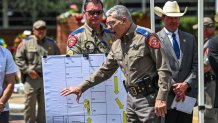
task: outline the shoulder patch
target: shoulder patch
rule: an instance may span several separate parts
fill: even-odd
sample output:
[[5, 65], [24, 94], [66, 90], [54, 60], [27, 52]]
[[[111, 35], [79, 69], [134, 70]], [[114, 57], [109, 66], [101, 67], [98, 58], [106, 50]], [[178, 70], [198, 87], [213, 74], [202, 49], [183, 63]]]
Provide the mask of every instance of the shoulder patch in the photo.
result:
[[71, 37], [70, 35], [67, 42], [67, 46], [70, 48], [72, 48], [77, 42], [77, 41], [76, 37], [71, 35]]
[[156, 36], [152, 35], [147, 39], [147, 44], [151, 47], [155, 49], [160, 49], [161, 47], [159, 40]]
[[76, 34], [79, 33], [83, 32], [85, 29], [83, 26], [82, 28], [80, 28], [74, 31], [70, 34], [71, 36]]
[[147, 39], [149, 37], [151, 33], [145, 29], [141, 28], [136, 28], [136, 32], [146, 37]]
[[108, 33], [112, 33], [112, 31], [108, 29], [103, 29], [104, 32]]

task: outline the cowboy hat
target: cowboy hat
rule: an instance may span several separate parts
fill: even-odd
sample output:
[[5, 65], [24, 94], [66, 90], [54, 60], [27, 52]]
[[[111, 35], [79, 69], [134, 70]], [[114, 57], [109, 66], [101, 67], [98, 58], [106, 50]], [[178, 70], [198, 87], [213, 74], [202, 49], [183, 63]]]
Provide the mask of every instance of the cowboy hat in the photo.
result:
[[183, 16], [186, 12], [188, 8], [189, 7], [186, 7], [184, 12], [182, 13], [180, 12], [180, 8], [177, 2], [178, 1], [167, 1], [163, 7], [163, 9], [162, 9], [159, 7], [155, 7], [154, 10], [156, 15], [160, 17], [162, 17], [162, 15], [165, 15], [171, 17], [179, 17]]

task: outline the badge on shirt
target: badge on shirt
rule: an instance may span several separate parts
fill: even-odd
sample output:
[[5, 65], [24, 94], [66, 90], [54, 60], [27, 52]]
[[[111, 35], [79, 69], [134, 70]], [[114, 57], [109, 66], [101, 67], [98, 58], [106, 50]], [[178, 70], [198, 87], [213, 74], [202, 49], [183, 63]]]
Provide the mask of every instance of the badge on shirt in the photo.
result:
[[67, 44], [69, 48], [72, 48], [77, 42], [77, 40], [75, 36], [70, 36], [68, 39], [68, 43]]
[[52, 48], [49, 44], [48, 49], [49, 50], [53, 49]]
[[158, 49], [162, 48], [161, 47], [160, 43], [157, 37], [152, 35], [151, 35], [147, 41], [148, 41], [148, 45], [153, 48]]
[[67, 53], [69, 55], [73, 55], [74, 54], [72, 50], [68, 50]]
[[113, 41], [111, 40], [108, 41], [109, 45], [112, 45]]

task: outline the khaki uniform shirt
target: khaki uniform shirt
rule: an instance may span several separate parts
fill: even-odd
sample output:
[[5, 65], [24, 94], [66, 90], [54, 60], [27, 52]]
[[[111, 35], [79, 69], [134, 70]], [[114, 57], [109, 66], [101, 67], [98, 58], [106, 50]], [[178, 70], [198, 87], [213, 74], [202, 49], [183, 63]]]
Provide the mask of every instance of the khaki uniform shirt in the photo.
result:
[[126, 79], [126, 85], [130, 86], [134, 86], [137, 80], [142, 79], [146, 75], [153, 76], [159, 74], [159, 82], [158, 80], [159, 90], [156, 99], [165, 100], [166, 102], [167, 97], [170, 87], [171, 73], [168, 62], [166, 62], [165, 55], [160, 47], [160, 43], [156, 36], [147, 29], [142, 27], [138, 27], [133, 23], [130, 28], [126, 34], [120, 39], [116, 40], [113, 44], [109, 53], [106, 59], [100, 68], [95, 72], [86, 80], [79, 85], [83, 92], [89, 88], [111, 77], [116, 70], [120, 67]]
[[87, 25], [85, 23], [85, 25], [76, 30], [69, 35], [67, 43], [67, 54], [71, 55], [76, 54], [83, 54], [104, 53], [108, 53], [112, 44], [112, 43], [115, 39], [114, 35], [113, 34], [110, 30], [106, 29], [101, 25], [101, 34], [96, 34], [96, 32], [91, 28]]
[[46, 37], [45, 38], [42, 42], [37, 42], [37, 40], [35, 36], [31, 36], [23, 40], [19, 45], [17, 50], [15, 59], [17, 64], [22, 72], [25, 74], [27, 74], [32, 70], [34, 70], [39, 73], [42, 73], [42, 69], [41, 60], [42, 56], [51, 55], [59, 55], [60, 53], [60, 52], [54, 40], [50, 39]]

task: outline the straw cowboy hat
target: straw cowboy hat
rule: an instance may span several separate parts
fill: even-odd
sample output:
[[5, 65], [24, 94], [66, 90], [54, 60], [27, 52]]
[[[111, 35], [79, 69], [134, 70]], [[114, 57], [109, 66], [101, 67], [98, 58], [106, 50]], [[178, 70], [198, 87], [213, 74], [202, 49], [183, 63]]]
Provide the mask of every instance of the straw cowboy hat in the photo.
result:
[[179, 17], [183, 16], [186, 12], [188, 8], [189, 7], [186, 7], [184, 12], [182, 13], [180, 12], [180, 8], [177, 2], [178, 1], [167, 1], [163, 7], [163, 9], [162, 9], [159, 7], [155, 7], [154, 10], [156, 15], [160, 17], [162, 17], [162, 15], [165, 15], [171, 17]]
[[[206, 26], [214, 26], [214, 24], [213, 20], [209, 17], [204, 17], [203, 20], [203, 25]], [[194, 24], [196, 25], [193, 25], [193, 29], [198, 29], [198, 24]]]

